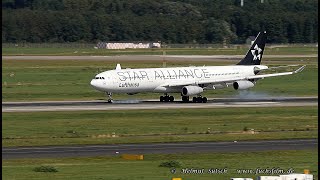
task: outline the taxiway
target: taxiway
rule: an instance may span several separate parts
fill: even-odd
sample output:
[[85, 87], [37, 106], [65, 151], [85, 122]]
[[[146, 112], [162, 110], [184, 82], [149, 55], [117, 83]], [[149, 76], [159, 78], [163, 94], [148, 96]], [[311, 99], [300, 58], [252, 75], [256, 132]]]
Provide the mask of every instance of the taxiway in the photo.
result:
[[[200, 61], [198, 60], [205, 61], [215, 61], [220, 59], [221, 60], [239, 60], [245, 56], [243, 55], [165, 55], [167, 56], [159, 55], [133, 55], [135, 56], [129, 55], [107, 56], [31, 56], [27, 55], [25, 56], [3, 56], [1, 57], [5, 60], [60, 60], [88, 60], [95, 61], [93, 60], [114, 61], [147, 61], [145, 60], [152, 61], [162, 61], [164, 58], [169, 61]], [[318, 57], [318, 55], [316, 54], [309, 54], [307, 55], [264, 55], [265, 58], [289, 58], [296, 57], [303, 58]]]
[[318, 139], [295, 139], [291, 140], [273, 140], [263, 141], [219, 142], [201, 142], [179, 143], [164, 143], [142, 144], [128, 144], [106, 145], [95, 145], [73, 146], [54, 146], [32, 147], [24, 147], [2, 148], [2, 159], [27, 158], [46, 158], [51, 157], [55, 158], [62, 157], [82, 157], [95, 156], [110, 155], [133, 154], [156, 154], [160, 153], [164, 154], [181, 153], [197, 153], [220, 152], [252, 152], [259, 151], [282, 150], [292, 150], [313, 149], [317, 148], [318, 143]]

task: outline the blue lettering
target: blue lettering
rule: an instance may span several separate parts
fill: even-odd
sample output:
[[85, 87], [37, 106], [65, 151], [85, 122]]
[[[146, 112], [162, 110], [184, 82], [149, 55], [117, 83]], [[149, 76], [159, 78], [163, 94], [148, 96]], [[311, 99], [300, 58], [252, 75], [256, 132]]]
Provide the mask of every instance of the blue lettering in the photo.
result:
[[167, 70], [167, 71], [169, 75], [170, 80], [171, 79], [175, 79], [175, 77], [174, 76], [170, 74], [169, 70]]
[[185, 76], [182, 70], [179, 69], [179, 79], [180, 79], [182, 75], [185, 79]]
[[146, 78], [145, 77], [149, 80], [149, 79], [148, 75], [146, 71], [139, 71], [142, 79]]
[[204, 75], [205, 78], [209, 78], [211, 77], [207, 76], [209, 72], [205, 71], [208, 69], [202, 69], [202, 71]]
[[119, 76], [119, 80], [122, 81], [126, 81], [127, 77], [122, 73], [124, 72], [117, 72], [118, 76]]
[[134, 80], [139, 79], [140, 81], [140, 78], [137, 72], [133, 71], [134, 77], [133, 75], [134, 79]]
[[154, 71], [155, 73], [155, 80], [158, 78], [162, 79], [160, 78], [162, 78], [160, 74], [156, 71]]
[[192, 76], [190, 77], [194, 78], [194, 75], [191, 69], [190, 70], [186, 70], [185, 68], [185, 70], [187, 77]]
[[162, 74], [164, 79], [168, 79], [170, 78], [166, 78], [165, 75], [162, 70], [160, 70]]
[[198, 69], [194, 69], [194, 73], [197, 78], [202, 78], [202, 74], [200, 72], [200, 77], [199, 74], [196, 73], [196, 71], [201, 71]]

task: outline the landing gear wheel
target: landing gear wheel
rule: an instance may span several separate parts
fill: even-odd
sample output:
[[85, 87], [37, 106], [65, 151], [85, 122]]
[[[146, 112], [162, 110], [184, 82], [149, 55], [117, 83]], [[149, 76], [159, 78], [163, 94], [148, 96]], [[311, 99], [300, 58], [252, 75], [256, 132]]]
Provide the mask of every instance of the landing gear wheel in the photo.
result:
[[164, 101], [164, 97], [162, 96], [160, 96], [160, 102], [163, 102]]
[[110, 92], [105, 93], [108, 95], [108, 100], [107, 101], [108, 103], [112, 103], [113, 101], [112, 97], [112, 93]]
[[198, 103], [202, 103], [202, 97], [197, 97], [197, 101]]
[[169, 97], [170, 102], [173, 102], [174, 101], [174, 97], [172, 96]]
[[192, 102], [195, 103], [197, 102], [197, 98], [195, 97], [194, 96]]
[[169, 96], [165, 96], [164, 99], [165, 102], [169, 102]]
[[189, 102], [189, 96], [182, 96], [182, 102]]
[[203, 97], [202, 100], [203, 103], [207, 103], [207, 98], [205, 97]]

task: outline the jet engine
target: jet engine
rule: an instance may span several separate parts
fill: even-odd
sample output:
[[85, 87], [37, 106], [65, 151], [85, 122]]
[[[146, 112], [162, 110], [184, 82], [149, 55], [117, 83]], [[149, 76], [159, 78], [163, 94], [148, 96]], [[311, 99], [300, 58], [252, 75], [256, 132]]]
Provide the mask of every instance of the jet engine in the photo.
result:
[[185, 86], [182, 88], [182, 92], [181, 92], [183, 96], [186, 96], [195, 95], [199, 94], [203, 92], [203, 88], [202, 88], [198, 86]]
[[233, 86], [235, 90], [242, 90], [250, 88], [254, 86], [254, 83], [253, 82], [244, 80], [245, 81], [237, 81], [233, 83]]

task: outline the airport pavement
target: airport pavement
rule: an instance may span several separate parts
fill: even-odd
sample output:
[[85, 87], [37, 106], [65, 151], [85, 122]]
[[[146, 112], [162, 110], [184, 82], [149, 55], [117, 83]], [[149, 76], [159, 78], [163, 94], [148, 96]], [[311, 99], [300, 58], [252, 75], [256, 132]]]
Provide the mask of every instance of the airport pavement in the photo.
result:
[[[161, 61], [164, 59], [164, 55], [129, 55], [107, 56], [40, 56], [42, 55], [36, 56], [22, 55], [20, 56], [2, 56], [3, 61], [4, 60], [11, 60], [9, 59], [18, 60], [93, 60], [116, 61], [144, 61], [148, 60]], [[220, 59], [221, 60], [239, 60], [245, 56], [243, 55], [167, 55], [166, 54], [165, 59], [169, 61], [193, 61], [193, 60], [197, 61], [201, 60], [202, 61], [215, 61]], [[294, 58], [292, 57], [299, 58], [303, 58], [318, 57], [318, 54], [308, 54], [306, 55], [264, 55], [265, 58]]]
[[72, 146], [53, 146], [31, 147], [2, 147], [2, 159], [27, 158], [43, 158], [74, 157], [82, 157], [97, 156], [110, 155], [133, 154], [156, 154], [163, 153], [161, 154], [184, 153], [199, 153], [222, 152], [226, 153], [229, 152], [251, 152], [260, 151], [283, 150], [291, 150], [314, 149], [318, 148], [318, 139], [293, 139], [289, 140], [279, 140], [257, 141], [244, 141], [222, 142], [199, 142], [177, 143], [163, 143], [141, 144], [125, 144], [103, 145], [94, 145]]
[[182, 103], [181, 101], [171, 102], [159, 102], [156, 100], [115, 100], [114, 103], [108, 103], [102, 100], [94, 101], [59, 101], [25, 102], [2, 102], [2, 112], [27, 112], [50, 111], [68, 111], [101, 110], [122, 110], [155, 109], [170, 109], [193, 108], [224, 108], [247, 107], [273, 107], [296, 106], [318, 106], [318, 97], [269, 97], [259, 98], [223, 98], [209, 99], [207, 103]]

